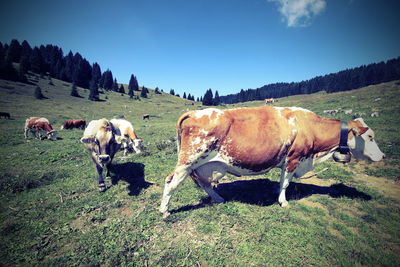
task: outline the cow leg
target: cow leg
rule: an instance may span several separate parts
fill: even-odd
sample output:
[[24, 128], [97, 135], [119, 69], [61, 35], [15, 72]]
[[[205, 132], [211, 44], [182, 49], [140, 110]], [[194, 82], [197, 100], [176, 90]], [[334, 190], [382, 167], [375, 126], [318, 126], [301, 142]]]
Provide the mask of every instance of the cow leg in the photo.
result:
[[225, 200], [214, 190], [212, 184], [211, 186], [211, 181], [219, 182], [218, 181], [218, 180], [225, 176], [226, 172], [224, 168], [221, 168], [220, 164], [213, 162], [215, 163], [210, 163], [203, 165], [198, 168], [191, 174], [192, 176], [204, 191], [208, 192], [207, 193], [215, 202], [220, 203], [224, 202]]
[[204, 183], [199, 180], [197, 180], [198, 183], [205, 192], [210, 196], [212, 200], [218, 203], [223, 203], [225, 200], [217, 193], [215, 191], [210, 183]]
[[27, 134], [29, 130], [29, 128], [24, 128], [24, 138], [27, 139]]
[[103, 167], [99, 166], [101, 165], [96, 164], [96, 168], [98, 176], [98, 187], [100, 192], [104, 192], [106, 190], [106, 186], [104, 181], [103, 172]]
[[163, 215], [164, 218], [168, 216], [169, 215], [168, 208], [171, 196], [178, 186], [185, 178], [189, 176], [189, 173], [186, 166], [179, 166], [165, 179], [165, 185], [162, 199], [161, 204], [159, 210]]
[[288, 203], [286, 199], [286, 189], [288, 186], [290, 182], [293, 175], [293, 173], [290, 173], [285, 170], [285, 168], [283, 168], [281, 173], [280, 182], [280, 190], [279, 194], [278, 201], [281, 206], [281, 207], [285, 207], [289, 204]]

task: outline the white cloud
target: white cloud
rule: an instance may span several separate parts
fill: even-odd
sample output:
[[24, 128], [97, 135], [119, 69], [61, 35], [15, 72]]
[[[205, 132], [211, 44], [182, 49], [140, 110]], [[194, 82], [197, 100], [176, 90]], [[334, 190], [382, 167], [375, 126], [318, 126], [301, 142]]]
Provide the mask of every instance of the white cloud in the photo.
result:
[[325, 9], [326, 5], [326, 0], [267, 0], [270, 2], [276, 2], [278, 5], [278, 10], [282, 15], [284, 20], [287, 24], [288, 27], [305, 27], [310, 25], [313, 17], [321, 13]]

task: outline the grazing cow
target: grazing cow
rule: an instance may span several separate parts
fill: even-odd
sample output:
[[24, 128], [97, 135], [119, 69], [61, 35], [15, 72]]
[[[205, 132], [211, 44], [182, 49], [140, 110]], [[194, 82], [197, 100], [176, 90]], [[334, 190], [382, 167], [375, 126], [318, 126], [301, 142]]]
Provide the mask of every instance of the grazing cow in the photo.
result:
[[[263, 174], [276, 167], [281, 169], [280, 190], [278, 201], [283, 207], [288, 205], [285, 195], [285, 191], [292, 177], [299, 178], [313, 168], [314, 164], [321, 162], [331, 157], [338, 148], [341, 130], [340, 121], [321, 117], [310, 111], [301, 108], [291, 107], [280, 107], [262, 106], [264, 107], [221, 110], [211, 108], [203, 110], [187, 112], [180, 117], [177, 124], [178, 161], [175, 169], [166, 179], [160, 211], [164, 216], [168, 216], [168, 207], [172, 193], [186, 177], [191, 176], [209, 195], [217, 203], [225, 200], [213, 190], [211, 183], [216, 182], [227, 173], [237, 176]], [[347, 142], [351, 152], [356, 158], [362, 158], [378, 161], [382, 160], [384, 155], [380, 150], [374, 140], [374, 133], [361, 118], [344, 124], [348, 126], [344, 136], [348, 138]]]
[[338, 115], [336, 114], [340, 111], [338, 110], [324, 110], [323, 113], [325, 114], [334, 115], [332, 116]]
[[61, 127], [61, 129], [75, 129], [73, 128], [81, 129], [81, 130], [85, 129], [86, 125], [86, 121], [84, 120], [67, 120]]
[[150, 117], [150, 115], [148, 114], [144, 114], [143, 116], [143, 120], [151, 118]]
[[88, 125], [84, 132], [83, 137], [79, 140], [84, 143], [89, 152], [94, 163], [97, 171], [98, 177], [98, 186], [100, 191], [103, 192], [106, 190], [106, 187], [103, 175], [103, 169], [106, 168], [106, 177], [109, 177], [109, 169], [114, 156], [119, 151], [121, 144], [121, 136], [119, 130], [110, 122], [105, 118], [98, 120], [92, 120]]
[[57, 133], [50, 124], [48, 119], [39, 117], [31, 117], [27, 119], [26, 120], [24, 130], [24, 136], [26, 140], [27, 138], [27, 134], [29, 130], [33, 136], [38, 138], [39, 139], [43, 139], [46, 135], [48, 140], [57, 140], [57, 136], [56, 138]]
[[371, 117], [379, 117], [379, 112], [373, 112], [372, 114], [371, 112]]
[[272, 104], [276, 101], [272, 98], [268, 98], [270, 99], [265, 99], [265, 104]]
[[119, 129], [122, 140], [121, 138], [122, 145], [124, 149], [124, 156], [126, 156], [128, 152], [133, 150], [137, 153], [141, 153], [143, 149], [143, 140], [138, 138], [138, 137], [134, 131], [132, 124], [128, 121], [123, 119], [112, 119], [110, 122], [117, 128]]
[[344, 110], [344, 114], [348, 115], [351, 114], [352, 114], [353, 110], [351, 109], [347, 109], [349, 110]]
[[0, 118], [3, 117], [9, 119], [10, 119], [10, 113], [6, 112], [0, 112]]

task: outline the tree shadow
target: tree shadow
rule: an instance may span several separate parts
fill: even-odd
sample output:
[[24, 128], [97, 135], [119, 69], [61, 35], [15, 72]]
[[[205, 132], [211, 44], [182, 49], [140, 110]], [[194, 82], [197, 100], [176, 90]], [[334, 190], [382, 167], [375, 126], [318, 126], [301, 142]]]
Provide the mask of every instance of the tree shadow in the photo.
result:
[[127, 162], [123, 163], [117, 163], [112, 165], [111, 172], [116, 175], [111, 175], [111, 181], [114, 186], [121, 180], [125, 181], [129, 184], [128, 187], [130, 196], [138, 195], [142, 189], [148, 188], [153, 183], [146, 182], [144, 179], [145, 175], [144, 170], [145, 165], [141, 163]]
[[[229, 183], [223, 183], [218, 185], [216, 192], [222, 196], [227, 202], [234, 201], [253, 205], [268, 206], [278, 203], [279, 189], [279, 182], [271, 181], [267, 179], [256, 179], [254, 180], [246, 180], [236, 181]], [[309, 184], [304, 184], [295, 182], [291, 182], [286, 191], [286, 200], [298, 200], [316, 194], [328, 195], [333, 198], [340, 198], [344, 197], [353, 199], [372, 200], [371, 196], [346, 185], [342, 183], [329, 186], [321, 186]], [[204, 197], [198, 204], [185, 206], [171, 211], [171, 213], [175, 213], [183, 211], [193, 210], [201, 208], [211, 204], [211, 201], [209, 197]]]

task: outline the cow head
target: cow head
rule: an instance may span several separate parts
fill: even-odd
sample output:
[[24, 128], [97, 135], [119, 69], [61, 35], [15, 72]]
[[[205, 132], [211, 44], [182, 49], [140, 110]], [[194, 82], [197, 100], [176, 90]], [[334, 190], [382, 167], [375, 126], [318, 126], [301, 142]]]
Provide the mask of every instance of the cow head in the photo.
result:
[[53, 130], [52, 130], [48, 132], [47, 133], [47, 137], [48, 139], [53, 141], [57, 140], [57, 131]]
[[143, 150], [144, 149], [143, 144], [143, 140], [141, 139], [135, 139], [128, 145], [137, 153], [141, 153]]
[[372, 129], [366, 124], [362, 118], [359, 118], [349, 123], [350, 129], [348, 143], [351, 152], [355, 158], [376, 161], [380, 161], [386, 156], [379, 148], [375, 140], [375, 135]]
[[112, 158], [118, 150], [121, 143], [121, 136], [115, 134], [113, 124], [109, 123], [105, 126], [100, 127], [94, 136], [86, 137], [81, 138], [81, 142], [87, 145], [89, 150], [91, 151], [93, 160], [99, 165], [104, 166], [111, 162]]

